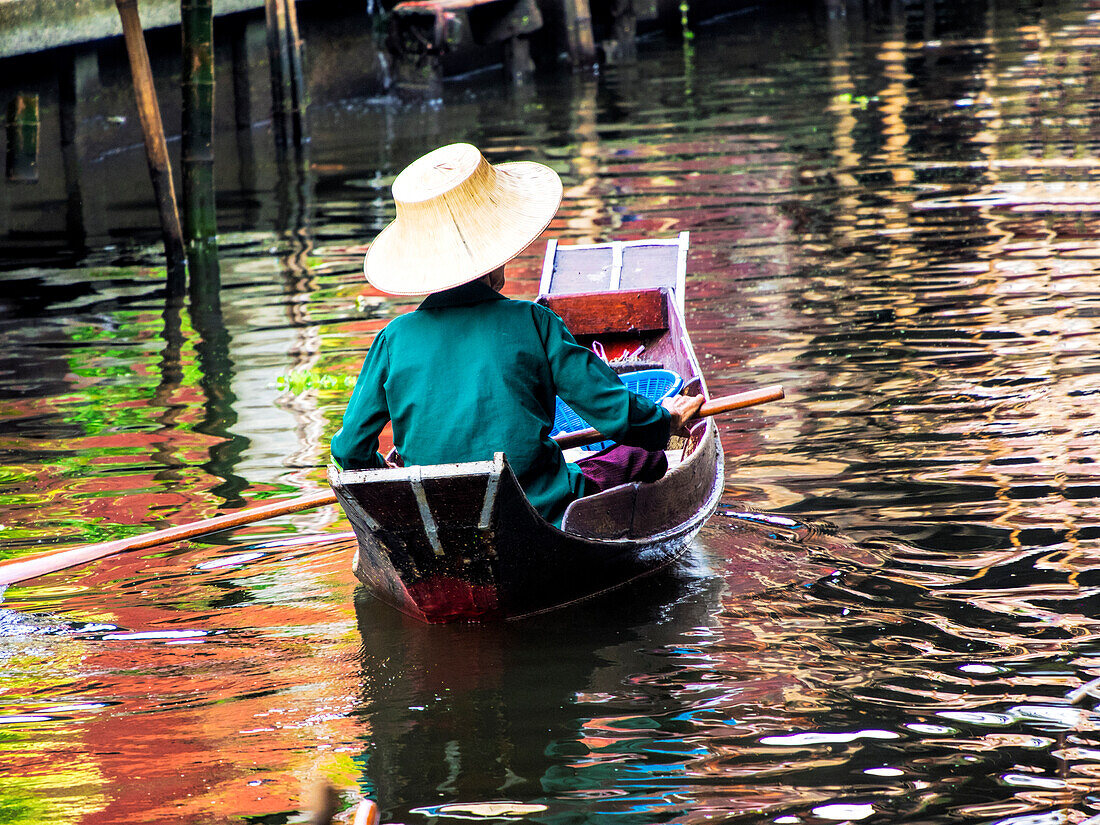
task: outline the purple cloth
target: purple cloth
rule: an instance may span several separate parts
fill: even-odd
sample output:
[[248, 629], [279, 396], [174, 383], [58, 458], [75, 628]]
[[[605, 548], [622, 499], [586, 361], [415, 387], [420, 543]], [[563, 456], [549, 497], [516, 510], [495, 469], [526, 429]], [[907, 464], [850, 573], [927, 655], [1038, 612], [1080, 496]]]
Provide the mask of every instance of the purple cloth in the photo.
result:
[[651, 451], [638, 447], [623, 445], [615, 445], [590, 456], [575, 462], [586, 479], [585, 495], [590, 495], [629, 482], [653, 482], [663, 477], [668, 468], [667, 457], [663, 451]]

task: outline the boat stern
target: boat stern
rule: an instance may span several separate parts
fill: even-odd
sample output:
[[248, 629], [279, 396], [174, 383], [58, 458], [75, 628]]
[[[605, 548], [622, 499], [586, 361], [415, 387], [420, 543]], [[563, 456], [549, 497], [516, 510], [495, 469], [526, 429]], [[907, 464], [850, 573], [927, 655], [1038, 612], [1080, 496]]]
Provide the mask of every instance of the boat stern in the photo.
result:
[[352, 566], [356, 577], [379, 598], [406, 613], [425, 622], [484, 621], [504, 618], [496, 569], [495, 502], [500, 479], [505, 470], [504, 454], [498, 454], [493, 461], [422, 467], [342, 471], [330, 466], [328, 479], [357, 535], [358, 543]]

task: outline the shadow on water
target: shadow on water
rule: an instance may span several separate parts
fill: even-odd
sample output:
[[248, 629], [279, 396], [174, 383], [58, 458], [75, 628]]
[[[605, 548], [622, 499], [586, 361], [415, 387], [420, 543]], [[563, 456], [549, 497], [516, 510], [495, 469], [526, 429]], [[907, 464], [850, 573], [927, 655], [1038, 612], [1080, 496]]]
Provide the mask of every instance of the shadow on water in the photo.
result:
[[192, 324], [197, 336], [195, 347], [200, 378], [199, 384], [205, 396], [204, 414], [194, 431], [220, 439], [210, 450], [210, 458], [203, 468], [211, 475], [225, 480], [210, 491], [224, 498], [228, 507], [241, 507], [247, 502], [240, 495], [249, 485], [247, 479], [233, 475], [233, 468], [248, 443], [247, 437], [232, 433], [237, 419], [235, 408], [236, 397], [232, 391], [233, 363], [231, 356], [231, 338], [222, 314], [220, 270], [215, 247], [209, 255], [198, 254], [193, 244], [189, 251], [189, 306]]
[[356, 713], [372, 734], [361, 758], [365, 791], [384, 800], [388, 816], [404, 817], [414, 809], [431, 816], [432, 787], [441, 801], [537, 800], [563, 780], [562, 763], [583, 755], [587, 748], [576, 741], [584, 726], [583, 705], [602, 701], [601, 685], [615, 686], [637, 666], [634, 650], [673, 644], [685, 625], [704, 624], [706, 614], [716, 603], [720, 582], [686, 566], [677, 572], [649, 579], [624, 592], [546, 616], [495, 626], [425, 626], [388, 608], [361, 591], [356, 597], [356, 614], [361, 639], [362, 692]]

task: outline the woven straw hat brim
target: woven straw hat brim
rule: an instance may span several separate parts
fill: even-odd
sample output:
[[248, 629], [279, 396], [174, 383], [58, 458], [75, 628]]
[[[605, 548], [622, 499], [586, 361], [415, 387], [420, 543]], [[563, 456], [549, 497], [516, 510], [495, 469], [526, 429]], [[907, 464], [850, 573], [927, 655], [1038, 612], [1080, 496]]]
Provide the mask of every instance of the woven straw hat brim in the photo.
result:
[[563, 186], [556, 172], [540, 163], [523, 161], [490, 165], [492, 184], [487, 188], [470, 184], [470, 191], [463, 193], [461, 185], [454, 196], [398, 204], [398, 217], [375, 238], [364, 257], [364, 273], [368, 281], [379, 290], [394, 295], [424, 295], [468, 283], [500, 267], [537, 239], [556, 214], [563, 196]]

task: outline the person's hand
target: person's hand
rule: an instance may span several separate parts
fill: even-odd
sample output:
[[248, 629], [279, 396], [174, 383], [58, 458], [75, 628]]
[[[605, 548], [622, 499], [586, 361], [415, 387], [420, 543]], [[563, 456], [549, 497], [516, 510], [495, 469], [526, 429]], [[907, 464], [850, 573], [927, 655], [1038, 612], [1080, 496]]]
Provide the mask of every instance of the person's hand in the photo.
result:
[[679, 395], [664, 399], [661, 403], [672, 415], [671, 432], [674, 436], [681, 432], [689, 421], [695, 417], [704, 402], [703, 395], [691, 396]]

